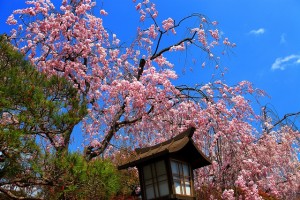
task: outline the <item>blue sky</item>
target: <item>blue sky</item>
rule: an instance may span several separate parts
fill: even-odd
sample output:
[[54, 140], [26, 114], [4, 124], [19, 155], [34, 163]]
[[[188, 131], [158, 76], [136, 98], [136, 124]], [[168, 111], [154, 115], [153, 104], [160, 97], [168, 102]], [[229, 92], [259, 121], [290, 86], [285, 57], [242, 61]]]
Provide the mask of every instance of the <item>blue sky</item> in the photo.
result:
[[[186, 1], [180, 0], [165, 0], [161, 1], [155, 0], [161, 18], [171, 17], [178, 20], [187, 15], [193, 13], [200, 13], [208, 16], [210, 20], [219, 22], [218, 28], [222, 31], [224, 36], [237, 44], [231, 53], [222, 58], [222, 65], [226, 66], [229, 70], [225, 77], [226, 82], [231, 85], [243, 80], [251, 81], [255, 86], [266, 91], [272, 97], [261, 99], [261, 105], [268, 104], [275, 108], [279, 115], [282, 116], [287, 113], [300, 111], [300, 1], [298, 0], [190, 0]], [[113, 32], [117, 34], [123, 41], [129, 40], [135, 36], [136, 26], [138, 24], [137, 15], [131, 0], [109, 0], [111, 1], [98, 0], [94, 13], [99, 13], [100, 9], [104, 8], [110, 14], [104, 20], [104, 24]], [[0, 0], [0, 33], [9, 32], [10, 28], [5, 22], [7, 18], [13, 10], [25, 6], [24, 0], [20, 0], [8, 1]], [[202, 82], [201, 77], [209, 76], [208, 72], [194, 70], [194, 72], [188, 72], [183, 75], [182, 84], [188, 80], [194, 82]], [[195, 71], [202, 74], [196, 77]]]

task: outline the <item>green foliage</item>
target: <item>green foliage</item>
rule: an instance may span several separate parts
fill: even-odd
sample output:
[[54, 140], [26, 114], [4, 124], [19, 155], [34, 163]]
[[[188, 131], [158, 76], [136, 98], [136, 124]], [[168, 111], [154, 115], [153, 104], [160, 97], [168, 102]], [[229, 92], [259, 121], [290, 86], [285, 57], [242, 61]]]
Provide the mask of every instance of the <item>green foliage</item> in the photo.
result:
[[[117, 171], [113, 163], [108, 160], [95, 159], [88, 162], [81, 153], [69, 153], [68, 148], [72, 131], [74, 127], [87, 113], [86, 103], [84, 97], [78, 95], [77, 90], [64, 78], [57, 76], [48, 77], [31, 66], [7, 41], [4, 36], [0, 36], [0, 86], [0, 186], [6, 187], [6, 192], [0, 191], [0, 199], [5, 195], [5, 199], [31, 198], [34, 193], [34, 198], [49, 199], [109, 199], [117, 195], [129, 194], [131, 191], [128, 185], [134, 175]], [[57, 136], [61, 139], [62, 143], [56, 141]]]
[[[5, 37], [1, 35], [0, 40], [0, 123], [0, 186], [6, 186], [7, 192], [12, 193], [11, 197], [20, 195], [23, 196], [31, 193], [34, 189], [43, 187], [43, 185], [50, 185], [55, 188], [59, 183], [69, 180], [56, 180], [56, 177], [63, 175], [50, 172], [53, 169], [65, 168], [63, 161], [67, 158], [69, 164], [72, 160], [67, 154], [71, 134], [74, 127], [85, 116], [87, 112], [85, 99], [79, 95], [76, 89], [65, 78], [57, 76], [48, 77], [34, 68], [25, 60], [21, 54], [14, 50]], [[73, 171], [67, 172], [72, 176], [77, 177], [79, 173], [77, 169], [73, 167]], [[79, 165], [79, 160], [74, 158], [75, 167]], [[10, 188], [14, 188], [14, 186], [19, 187], [18, 191]], [[50, 157], [54, 163], [49, 163]]]
[[34, 135], [37, 135], [41, 133], [54, 144], [54, 136], [59, 134], [63, 137], [66, 146], [68, 145], [70, 135], [74, 126], [87, 114], [86, 103], [84, 98], [79, 96], [78, 91], [65, 78], [57, 76], [48, 77], [31, 66], [28, 62], [24, 60], [22, 55], [14, 50], [2, 36], [0, 46], [1, 50], [0, 59], [0, 79], [3, 80], [0, 84], [0, 92], [1, 96], [0, 103], [0, 113], [10, 114], [18, 124], [18, 126], [6, 123], [6, 130], [18, 129], [22, 129], [23, 133]]
[[[51, 190], [44, 189], [45, 193], [46, 199], [103, 199], [109, 199], [113, 196], [119, 191], [120, 187], [120, 173], [110, 161], [106, 160], [96, 159], [88, 162], [83, 156], [82, 154], [76, 153], [70, 153], [61, 159], [55, 158], [51, 159], [50, 163], [54, 163], [55, 167], [53, 167], [52, 175], [56, 177], [58, 181], [58, 185], [55, 190]], [[56, 175], [60, 174], [60, 176]]]
[[22, 99], [24, 99], [24, 92], [27, 93], [27, 78], [29, 77], [24, 75], [32, 74], [33, 70], [27, 62], [23, 60], [23, 57], [8, 44], [3, 35], [0, 38], [0, 83], [0, 145], [0, 183], [11, 179], [17, 176], [23, 175], [22, 178], [27, 178], [31, 176], [31, 173], [25, 172], [30, 166], [30, 162], [34, 162], [39, 152], [39, 148], [35, 142], [35, 138], [29, 135], [25, 135], [25, 124], [21, 117], [24, 112], [24, 104]]
[[[48, 77], [35, 69], [6, 41], [4, 37], [0, 38], [0, 81], [0, 96], [0, 154], [1, 158], [0, 163], [0, 185], [12, 186], [17, 182], [21, 190], [16, 191], [10, 190], [15, 196], [27, 196], [24, 191], [34, 187], [39, 189], [36, 197], [48, 199], [108, 199], [117, 193], [120, 188], [120, 175], [111, 162], [98, 159], [87, 162], [80, 153], [68, 153], [68, 146], [70, 142], [70, 136], [74, 126], [86, 115], [86, 106], [84, 98], [80, 97], [77, 91], [66, 79], [55, 76]], [[56, 144], [55, 140], [58, 135], [63, 140], [63, 144]], [[49, 145], [54, 148], [47, 150], [40, 144]]]

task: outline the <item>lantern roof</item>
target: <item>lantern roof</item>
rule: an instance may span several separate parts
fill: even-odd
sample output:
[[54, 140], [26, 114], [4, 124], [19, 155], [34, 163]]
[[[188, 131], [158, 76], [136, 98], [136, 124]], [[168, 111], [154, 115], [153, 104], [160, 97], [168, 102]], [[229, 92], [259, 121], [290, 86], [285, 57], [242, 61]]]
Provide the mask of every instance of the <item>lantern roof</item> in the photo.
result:
[[166, 141], [153, 146], [143, 148], [139, 148], [135, 149], [136, 156], [130, 159], [125, 163], [119, 166], [118, 169], [125, 169], [131, 167], [142, 165], [144, 163], [153, 161], [165, 156], [180, 158], [190, 163], [192, 169], [203, 167], [211, 164], [210, 160], [199, 150], [192, 139], [195, 129], [194, 127], [191, 127], [174, 137]]

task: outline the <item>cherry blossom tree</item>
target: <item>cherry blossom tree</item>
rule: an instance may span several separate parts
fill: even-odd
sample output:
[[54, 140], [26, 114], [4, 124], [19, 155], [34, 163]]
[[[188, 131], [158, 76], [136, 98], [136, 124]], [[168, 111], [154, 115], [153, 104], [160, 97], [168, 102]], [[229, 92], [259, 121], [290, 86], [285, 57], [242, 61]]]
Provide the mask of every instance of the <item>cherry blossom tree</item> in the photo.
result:
[[[35, 67], [49, 76], [58, 75], [67, 78], [77, 89], [82, 98], [88, 101], [88, 113], [82, 121], [85, 134], [86, 158], [90, 160], [100, 155], [110, 155], [115, 145], [121, 142], [129, 144], [133, 147], [153, 144], [170, 138], [190, 126], [196, 127], [194, 138], [200, 147], [212, 160], [212, 166], [197, 171], [195, 176], [199, 195], [206, 195], [206, 191], [210, 191], [208, 198], [241, 199], [262, 199], [262, 196], [281, 198], [294, 198], [300, 186], [297, 181], [300, 177], [299, 168], [299, 132], [289, 125], [281, 126], [267, 116], [253, 113], [251, 97], [263, 96], [264, 92], [254, 88], [250, 82], [243, 81], [234, 86], [229, 86], [219, 79], [211, 83], [193, 86], [173, 84], [178, 77], [170, 58], [173, 54], [190, 49], [204, 56], [214, 64], [221, 76], [223, 72], [219, 67], [219, 53], [224, 49], [236, 46], [226, 38], [222, 38], [217, 28], [217, 22], [211, 22], [202, 14], [193, 14], [178, 20], [168, 18], [159, 22], [157, 18], [159, 14], [154, 4], [148, 0], [134, 1], [135, 10], [139, 15], [140, 25], [137, 30], [135, 39], [125, 46], [117, 35], [105, 29], [105, 16], [110, 14], [102, 8], [99, 17], [94, 15], [92, 9], [97, 3], [91, 0], [63, 0], [57, 10], [50, 0], [35, 0], [27, 2], [31, 7], [14, 11], [7, 22], [16, 26], [10, 37], [20, 51], [25, 54]], [[184, 38], [177, 34], [182, 29], [186, 30]], [[172, 43], [164, 42], [173, 37], [178, 40]], [[206, 67], [205, 60], [198, 67]], [[197, 53], [195, 57], [202, 58]], [[257, 125], [261, 121], [261, 126]]]
[[[153, 23], [148, 27], [138, 27], [136, 39], [127, 47], [123, 47], [115, 34], [110, 35], [103, 25], [103, 19], [92, 15], [91, 9], [96, 3], [91, 1], [63, 1], [58, 12], [50, 1], [29, 1], [32, 7], [15, 11], [8, 19], [8, 23], [17, 24], [14, 15], [19, 15], [24, 23], [19, 25], [17, 29], [13, 29], [11, 38], [16, 40], [16, 44], [20, 51], [26, 54], [33, 64], [40, 70], [50, 75], [58, 74], [69, 79], [84, 97], [88, 99], [90, 106], [89, 113], [84, 122], [84, 129], [89, 137], [96, 139], [90, 143], [97, 148], [91, 153], [91, 157], [99, 155], [106, 149], [113, 136], [118, 137], [117, 133], [121, 129], [132, 134], [140, 132], [155, 132], [158, 127], [163, 128], [162, 124], [158, 126], [156, 117], [160, 118], [164, 115], [168, 116], [170, 109], [186, 100], [187, 96], [183, 94], [185, 90], [189, 90], [192, 88], [174, 86], [171, 81], [177, 78], [176, 72], [172, 70], [173, 66], [163, 54], [168, 52], [184, 50], [190, 46], [197, 46], [213, 59], [213, 46], [218, 44], [220, 40], [217, 29], [213, 30], [208, 29], [215, 26], [216, 22], [210, 23], [201, 14], [193, 14], [177, 22], [170, 18], [163, 21], [161, 26], [156, 20], [158, 13], [153, 3], [146, 1], [137, 4], [136, 9], [140, 14], [140, 20], [145, 26], [147, 18]], [[181, 39], [176, 43], [162, 48], [161, 42], [164, 37], [175, 34], [177, 29], [185, 22], [192, 19], [198, 20], [198, 26], [189, 28], [189, 36]], [[170, 134], [179, 128], [177, 124], [165, 126], [167, 122], [164, 126]], [[223, 43], [228, 46], [232, 46], [226, 37]], [[106, 11], [100, 10], [101, 15], [107, 15]], [[33, 22], [27, 24], [28, 18]]]

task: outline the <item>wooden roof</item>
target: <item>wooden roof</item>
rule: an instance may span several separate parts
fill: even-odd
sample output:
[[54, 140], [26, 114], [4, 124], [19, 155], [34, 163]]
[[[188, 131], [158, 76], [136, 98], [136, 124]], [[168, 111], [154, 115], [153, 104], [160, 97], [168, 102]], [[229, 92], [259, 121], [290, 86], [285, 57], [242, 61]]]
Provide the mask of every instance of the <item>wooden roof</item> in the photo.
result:
[[197, 147], [192, 139], [195, 129], [193, 126], [173, 138], [159, 144], [150, 147], [142, 148], [135, 149], [137, 156], [133, 158], [128, 160], [128, 162], [124, 163], [117, 168], [120, 169], [125, 169], [129, 167], [139, 166], [143, 163], [153, 161], [154, 159], [158, 159], [163, 156], [169, 155], [174, 157], [175, 156], [181, 158], [187, 162], [191, 164], [192, 169], [199, 168], [211, 164], [209, 160]]

